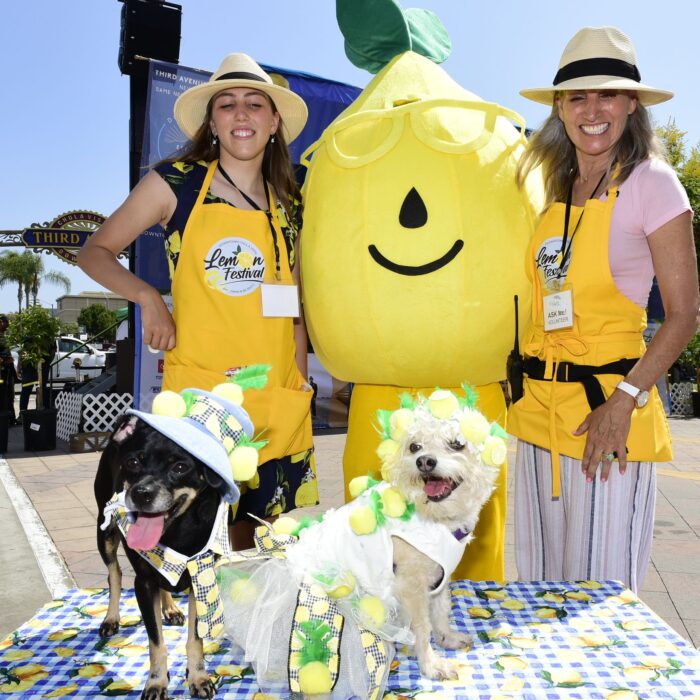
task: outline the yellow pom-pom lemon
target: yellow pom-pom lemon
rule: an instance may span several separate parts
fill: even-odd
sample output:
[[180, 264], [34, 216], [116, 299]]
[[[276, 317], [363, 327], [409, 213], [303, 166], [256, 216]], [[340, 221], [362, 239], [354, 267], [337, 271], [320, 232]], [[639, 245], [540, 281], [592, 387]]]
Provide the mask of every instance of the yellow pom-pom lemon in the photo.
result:
[[430, 396], [428, 400], [428, 408], [431, 414], [437, 418], [442, 419], [450, 418], [459, 408], [459, 403], [457, 398], [451, 391], [445, 390], [435, 390]]
[[395, 487], [390, 487], [382, 491], [381, 495], [383, 506], [383, 511], [388, 517], [399, 518], [405, 513], [407, 505], [402, 493]]
[[303, 666], [299, 672], [299, 684], [301, 692], [305, 694], [312, 695], [322, 694], [330, 692], [333, 684], [331, 674], [329, 668], [323, 663], [319, 661], [313, 661]]
[[212, 393], [238, 406], [242, 405], [243, 401], [243, 391], [239, 385], [232, 382], [225, 382], [215, 386], [212, 390]]
[[465, 439], [476, 445], [481, 445], [489, 435], [490, 427], [488, 420], [483, 415], [476, 411], [466, 410], [460, 418], [460, 430]]
[[233, 602], [243, 605], [248, 605], [254, 602], [258, 596], [258, 589], [255, 583], [246, 577], [242, 577], [232, 581], [229, 591], [229, 596]]
[[173, 391], [166, 391], [160, 393], [154, 397], [151, 410], [154, 415], [178, 418], [183, 417], [186, 412], [186, 405], [185, 401], [180, 394]]
[[358, 605], [359, 610], [362, 616], [370, 623], [370, 627], [378, 628], [382, 626], [386, 619], [386, 609], [381, 599], [375, 596], [364, 596], [359, 600]]
[[369, 477], [365, 475], [353, 478], [350, 482], [348, 486], [350, 494], [352, 498], [356, 498], [368, 488]]
[[379, 445], [376, 452], [380, 460], [383, 462], [387, 461], [397, 454], [400, 445], [395, 440], [389, 439], [384, 439]]
[[349, 524], [354, 533], [358, 535], [365, 535], [373, 533], [376, 529], [377, 525], [376, 517], [372, 509], [368, 506], [356, 506], [349, 515]]
[[391, 415], [390, 420], [390, 435], [393, 440], [400, 441], [406, 430], [414, 421], [414, 416], [412, 410], [405, 408], [394, 411]]
[[229, 461], [231, 465], [234, 480], [239, 481], [247, 481], [253, 478], [256, 472], [258, 464], [258, 453], [256, 449], [252, 447], [243, 445], [235, 448], [229, 456]]
[[484, 442], [484, 447], [482, 453], [482, 459], [485, 464], [492, 466], [500, 466], [505, 462], [507, 454], [507, 448], [503, 439], [496, 436], [488, 436]]
[[345, 571], [334, 583], [335, 587], [328, 590], [328, 596], [334, 599], [340, 599], [349, 596], [354, 591], [356, 584], [356, 579], [350, 571]]
[[280, 516], [272, 525], [272, 529], [275, 534], [282, 535], [288, 535], [297, 528], [298, 522], [296, 519], [290, 516]]

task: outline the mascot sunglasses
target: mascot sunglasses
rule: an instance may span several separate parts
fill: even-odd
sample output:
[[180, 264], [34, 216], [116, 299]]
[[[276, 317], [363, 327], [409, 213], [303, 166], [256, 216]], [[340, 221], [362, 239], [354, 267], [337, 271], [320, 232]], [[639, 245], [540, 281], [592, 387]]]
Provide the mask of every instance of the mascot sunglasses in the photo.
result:
[[497, 104], [483, 101], [451, 99], [424, 100], [417, 99], [383, 109], [361, 111], [341, 119], [330, 125], [323, 133], [320, 139], [307, 148], [300, 159], [303, 165], [309, 166], [309, 157], [320, 145], [325, 145], [329, 156], [338, 166], [347, 168], [360, 167], [379, 159], [392, 149], [401, 139], [407, 121], [415, 136], [426, 146], [442, 152], [462, 154], [479, 150], [491, 140], [497, 117], [505, 117], [520, 126], [520, 138], [517, 143], [524, 143], [525, 121], [519, 114]]

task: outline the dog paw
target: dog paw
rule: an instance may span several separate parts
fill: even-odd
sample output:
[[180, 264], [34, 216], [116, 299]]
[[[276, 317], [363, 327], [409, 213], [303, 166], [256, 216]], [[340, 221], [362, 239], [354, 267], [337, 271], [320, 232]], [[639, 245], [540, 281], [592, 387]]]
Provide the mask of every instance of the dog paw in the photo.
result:
[[445, 649], [454, 650], [472, 646], [472, 640], [469, 634], [451, 631], [443, 635], [436, 635], [436, 640], [439, 646]]
[[173, 605], [173, 606], [163, 610], [163, 620], [166, 625], [177, 626], [183, 626], [185, 623], [185, 617], [183, 612], [178, 607]]
[[188, 674], [188, 684], [191, 695], [191, 697], [198, 698], [214, 698], [216, 692], [216, 688], [211, 679], [206, 671], [202, 671], [195, 674]]
[[148, 682], [145, 687], [141, 695], [141, 700], [167, 700], [169, 699], [167, 684], [164, 687], [161, 682], [152, 683]]
[[420, 662], [420, 668], [423, 676], [434, 680], [458, 679], [458, 667], [450, 660], [433, 655], [432, 657]]
[[99, 630], [99, 636], [103, 638], [112, 637], [118, 632], [120, 627], [119, 620], [111, 620], [105, 619], [101, 624]]

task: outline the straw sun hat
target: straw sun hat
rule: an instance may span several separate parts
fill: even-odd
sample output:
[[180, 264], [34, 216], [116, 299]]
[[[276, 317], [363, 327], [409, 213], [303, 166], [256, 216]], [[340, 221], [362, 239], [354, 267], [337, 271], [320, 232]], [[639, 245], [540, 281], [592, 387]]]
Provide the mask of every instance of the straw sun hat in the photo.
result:
[[674, 97], [672, 92], [658, 89], [643, 84], [637, 65], [636, 53], [630, 38], [620, 30], [614, 27], [585, 27], [576, 33], [564, 49], [552, 87], [535, 88], [519, 91], [522, 96], [543, 104], [552, 105], [555, 91], [568, 90], [627, 90], [636, 92], [639, 100], [645, 106], [661, 103]]
[[272, 99], [283, 120], [285, 141], [289, 144], [300, 134], [307, 120], [308, 112], [306, 105], [302, 98], [287, 88], [274, 84], [270, 76], [250, 57], [243, 53], [232, 53], [227, 56], [208, 81], [187, 90], [178, 97], [174, 109], [175, 118], [180, 128], [188, 138], [192, 139], [204, 121], [209, 100], [216, 94], [228, 88], [243, 87], [250, 87], [265, 93]]

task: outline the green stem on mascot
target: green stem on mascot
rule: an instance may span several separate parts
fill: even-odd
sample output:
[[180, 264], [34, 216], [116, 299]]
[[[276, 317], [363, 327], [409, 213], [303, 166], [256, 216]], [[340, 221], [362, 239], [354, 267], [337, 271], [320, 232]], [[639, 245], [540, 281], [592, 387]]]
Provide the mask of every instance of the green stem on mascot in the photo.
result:
[[[505, 425], [506, 405], [500, 382], [505, 380], [506, 359], [513, 341], [513, 295], [519, 295], [521, 308], [530, 308], [530, 289], [525, 270], [525, 255], [542, 195], [537, 182], [521, 192], [516, 186], [515, 169], [524, 145], [524, 122], [518, 114], [481, 98], [457, 84], [438, 64], [448, 57], [452, 46], [444, 26], [432, 12], [416, 9], [403, 10], [394, 0], [337, 0], [337, 18], [345, 39], [346, 54], [354, 64], [376, 74], [354, 103], [336, 118], [305, 154], [308, 170], [304, 188], [305, 211], [301, 260], [307, 327], [317, 356], [334, 378], [354, 383], [343, 464], [346, 495], [351, 478], [370, 473], [378, 477], [380, 463], [375, 451], [379, 440], [373, 422], [377, 409], [398, 409], [400, 393], [429, 395], [436, 387], [456, 389], [466, 380], [478, 389], [480, 410], [491, 420]], [[504, 464], [498, 488], [482, 511], [475, 535], [454, 577], [478, 580], [504, 580], [504, 542], [507, 471]]]

